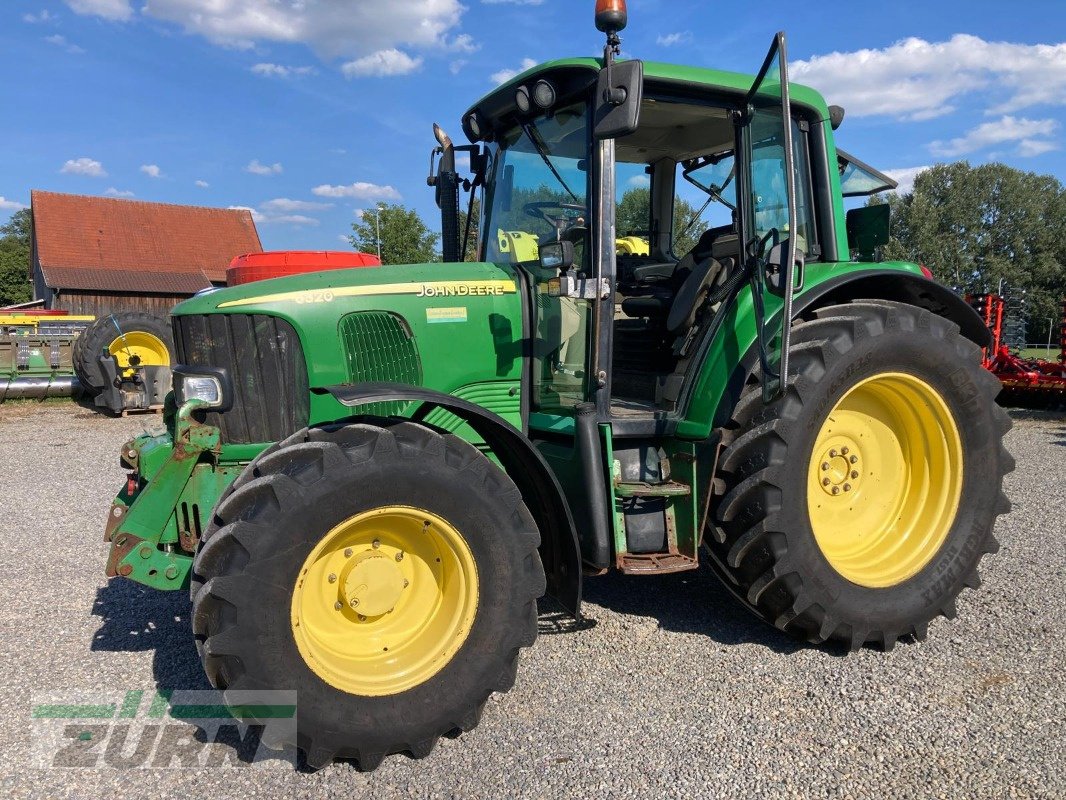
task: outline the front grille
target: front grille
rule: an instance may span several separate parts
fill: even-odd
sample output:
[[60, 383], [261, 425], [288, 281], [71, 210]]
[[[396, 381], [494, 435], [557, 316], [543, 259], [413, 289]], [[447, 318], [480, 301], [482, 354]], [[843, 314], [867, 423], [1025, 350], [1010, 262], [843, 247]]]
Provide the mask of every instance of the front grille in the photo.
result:
[[223, 413], [208, 412], [205, 422], [220, 427], [223, 441], [229, 443], [254, 443], [279, 441], [306, 426], [309, 418], [309, 393], [307, 369], [301, 344], [293, 327], [284, 320], [266, 315], [222, 314], [173, 317], [177, 358], [179, 363], [191, 366], [223, 367], [230, 373], [235, 393], [233, 408]]

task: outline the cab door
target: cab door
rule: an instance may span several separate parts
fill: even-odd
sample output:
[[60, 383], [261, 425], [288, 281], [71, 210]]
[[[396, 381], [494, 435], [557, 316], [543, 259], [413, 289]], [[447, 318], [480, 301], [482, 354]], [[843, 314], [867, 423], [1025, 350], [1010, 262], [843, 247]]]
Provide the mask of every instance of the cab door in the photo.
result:
[[788, 372], [788, 353], [792, 298], [797, 272], [797, 215], [792, 124], [788, 84], [785, 33], [779, 32], [775, 36], [761, 69], [747, 96], [741, 115], [741, 139], [745, 167], [739, 172], [744, 184], [739, 187], [745, 248], [756, 311], [764, 401], [769, 402], [781, 394]]

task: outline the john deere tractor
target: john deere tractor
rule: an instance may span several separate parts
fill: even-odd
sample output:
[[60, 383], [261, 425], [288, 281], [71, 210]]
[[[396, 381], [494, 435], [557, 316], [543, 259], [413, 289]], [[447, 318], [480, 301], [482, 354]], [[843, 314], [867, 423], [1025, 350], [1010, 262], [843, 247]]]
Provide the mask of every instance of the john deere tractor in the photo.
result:
[[[110, 510], [108, 573], [161, 589], [191, 591], [193, 633], [210, 683], [223, 690], [297, 690], [297, 744], [313, 768], [343, 757], [371, 770], [392, 752], [425, 757], [439, 738], [474, 728], [490, 695], [513, 686], [520, 651], [535, 642], [539, 598], [546, 593], [579, 617], [584, 579], [616, 570], [635, 577], [695, 570], [702, 560], [755, 616], [801, 640], [889, 648], [900, 638], [922, 638], [937, 615], [952, 616], [959, 591], [976, 585], [979, 559], [994, 550], [993, 521], [1010, 507], [1000, 488], [1013, 463], [1001, 443], [1010, 421], [992, 402], [1000, 386], [979, 362], [989, 332], [972, 309], [914, 264], [881, 260], [888, 206], [844, 211], [844, 199], [893, 187], [891, 180], [835, 147], [842, 112], [809, 88], [788, 83], [784, 34], [777, 35], [757, 76], [615, 58], [627, 14], [622, 0], [598, 0], [595, 21], [608, 38], [603, 57], [559, 60], [529, 70], [479, 100], [461, 119], [467, 144], [456, 144], [438, 127], [433, 175], [444, 235], [444, 263], [362, 268], [282, 278], [211, 292], [183, 302], [172, 312], [177, 359], [166, 434], [134, 438], [120, 456], [131, 475]], [[481, 199], [477, 262], [460, 262], [470, 231], [458, 229], [464, 190]], [[615, 210], [630, 186], [645, 186], [645, 223], [618, 231]], [[675, 218], [676, 197], [703, 196], [700, 218]], [[687, 253], [674, 248], [685, 229], [702, 231]], [[456, 172], [458, 151], [469, 153], [470, 174]]]

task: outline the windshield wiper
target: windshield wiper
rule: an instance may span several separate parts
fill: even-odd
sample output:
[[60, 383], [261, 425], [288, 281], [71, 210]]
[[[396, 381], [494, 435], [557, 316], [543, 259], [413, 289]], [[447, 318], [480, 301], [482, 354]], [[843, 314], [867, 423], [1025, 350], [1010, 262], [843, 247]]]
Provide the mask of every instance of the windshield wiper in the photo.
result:
[[553, 163], [548, 155], [542, 138], [538, 130], [532, 122], [522, 123], [522, 130], [530, 140], [536, 149], [538, 154], [554, 176], [575, 202], [579, 204], [584, 205], [583, 201], [571, 190]]

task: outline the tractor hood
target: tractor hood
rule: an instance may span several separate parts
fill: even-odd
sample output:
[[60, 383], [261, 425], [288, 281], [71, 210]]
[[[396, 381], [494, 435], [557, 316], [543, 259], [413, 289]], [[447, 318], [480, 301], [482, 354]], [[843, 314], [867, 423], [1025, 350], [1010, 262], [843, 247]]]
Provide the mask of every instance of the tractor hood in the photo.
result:
[[326, 271], [254, 282], [235, 287], [204, 292], [177, 305], [171, 312], [175, 316], [221, 313], [246, 313], [287, 315], [297, 307], [328, 306], [334, 317], [343, 314], [347, 306], [362, 307], [367, 300], [374, 299], [374, 307], [382, 308], [384, 297], [431, 298], [473, 298], [516, 293], [514, 270], [489, 263], [431, 263]]

